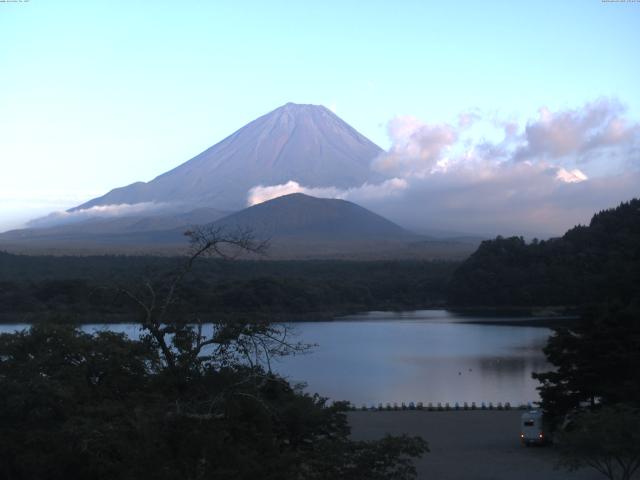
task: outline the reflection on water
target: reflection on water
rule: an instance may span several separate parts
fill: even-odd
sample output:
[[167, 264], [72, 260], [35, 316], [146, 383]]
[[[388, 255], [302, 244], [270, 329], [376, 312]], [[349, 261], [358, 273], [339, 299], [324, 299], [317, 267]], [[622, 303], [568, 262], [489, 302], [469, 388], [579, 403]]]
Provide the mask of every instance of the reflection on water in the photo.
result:
[[[274, 369], [295, 382], [307, 382], [307, 391], [316, 392], [335, 400], [349, 400], [359, 405], [392, 402], [477, 402], [509, 402], [513, 404], [538, 400], [535, 381], [531, 377], [531, 372], [549, 370], [541, 349], [552, 331], [545, 328], [469, 323], [462, 322], [482, 319], [466, 317], [462, 318], [446, 311], [431, 310], [408, 312], [374, 312], [347, 317], [331, 322], [308, 322], [289, 324], [297, 333], [299, 341], [318, 344], [311, 353], [285, 358], [274, 364]], [[111, 330], [122, 332], [133, 338], [139, 336], [139, 326], [132, 324], [107, 326]], [[15, 331], [28, 325], [1, 325], [0, 331]], [[89, 331], [106, 328], [98, 325], [87, 325], [82, 328]]]
[[552, 331], [545, 328], [470, 323], [462, 323], [482, 319], [456, 316], [447, 311], [417, 311], [413, 312], [374, 312], [346, 318], [333, 322], [305, 323], [293, 325], [302, 341], [319, 344], [312, 354], [283, 359], [276, 368], [292, 380], [307, 381], [309, 392], [316, 392], [334, 399], [346, 399], [358, 404], [374, 404], [390, 402], [473, 402], [499, 402], [524, 403], [538, 400], [537, 383], [531, 377], [531, 372], [549, 370], [541, 349]]
[[502, 376], [514, 376], [526, 371], [540, 371], [549, 367], [544, 358], [526, 357], [497, 357], [489, 358], [478, 358], [478, 363], [481, 374], [489, 376], [495, 375]]

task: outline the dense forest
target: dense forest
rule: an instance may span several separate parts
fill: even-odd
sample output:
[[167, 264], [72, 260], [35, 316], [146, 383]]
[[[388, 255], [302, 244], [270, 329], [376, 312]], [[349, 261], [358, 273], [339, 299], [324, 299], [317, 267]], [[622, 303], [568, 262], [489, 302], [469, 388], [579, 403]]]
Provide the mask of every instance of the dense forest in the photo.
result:
[[[310, 347], [291, 339], [286, 325], [257, 320], [254, 315], [230, 320], [218, 316], [211, 325], [213, 333], [205, 335], [197, 317], [193, 318], [186, 305], [174, 301], [185, 296], [181, 287], [198, 261], [209, 251], [218, 253], [220, 245], [233, 244], [253, 253], [260, 249], [249, 238], [191, 232], [192, 254], [169, 272], [158, 273], [152, 278], [122, 288], [121, 293], [132, 302], [123, 302], [123, 307], [138, 311], [142, 335], [136, 341], [112, 332], [82, 333], [76, 326], [64, 325], [63, 312], [56, 323], [35, 323], [30, 329], [0, 336], [0, 479], [168, 479], [328, 479], [412, 480], [417, 476], [412, 460], [428, 451], [428, 445], [421, 437], [398, 436], [372, 441], [352, 441], [343, 402], [329, 404], [325, 398], [307, 394], [271, 370], [271, 359], [305, 352]], [[66, 298], [61, 297], [54, 303], [62, 305]]]
[[[266, 318], [295, 319], [325, 318], [337, 314], [376, 309], [407, 309], [447, 305], [452, 306], [576, 306], [613, 297], [626, 301], [640, 295], [640, 200], [632, 200], [617, 207], [595, 214], [588, 226], [577, 226], [558, 239], [527, 242], [521, 237], [499, 238], [483, 242], [475, 253], [463, 263], [439, 261], [292, 261], [203, 259], [182, 283], [179, 304], [173, 307], [181, 312], [215, 315], [257, 314]], [[122, 292], [145, 282], [162, 282], [165, 277], [180, 268], [185, 258], [144, 256], [103, 256], [67, 257], [16, 255], [0, 252], [0, 321], [31, 321], [59, 316], [78, 321], [126, 321], [131, 308]]]
[[[446, 297], [446, 286], [458, 263], [434, 261], [279, 261], [202, 259], [181, 285], [180, 304], [173, 307], [179, 311], [211, 315], [248, 313], [294, 320], [328, 316], [355, 311], [377, 309], [414, 308], [443, 305]], [[147, 281], [161, 283], [184, 263], [185, 258], [141, 256], [137, 257], [115, 256], [64, 257], [15, 255], [0, 252], [0, 320], [13, 321], [23, 319], [32, 321], [59, 316], [77, 321], [125, 321], [132, 308], [123, 292]]]
[[577, 226], [568, 231], [561, 237], [543, 241], [534, 240], [528, 244], [522, 237], [501, 238], [482, 242], [478, 250], [455, 271], [449, 286], [449, 302], [454, 305], [485, 306], [579, 305], [604, 301], [613, 297], [624, 302], [640, 297], [640, 199], [635, 199], [615, 207], [595, 214], [588, 226]]

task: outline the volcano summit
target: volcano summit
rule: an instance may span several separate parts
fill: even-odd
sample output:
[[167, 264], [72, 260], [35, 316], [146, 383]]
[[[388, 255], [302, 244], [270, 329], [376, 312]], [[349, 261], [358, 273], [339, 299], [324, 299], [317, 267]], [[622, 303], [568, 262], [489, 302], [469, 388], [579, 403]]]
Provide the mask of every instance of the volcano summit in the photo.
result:
[[204, 206], [229, 211], [239, 210], [247, 206], [247, 192], [254, 186], [282, 184], [292, 180], [309, 187], [329, 187], [347, 188], [360, 186], [366, 182], [377, 182], [385, 179], [370, 169], [370, 162], [382, 152], [380, 148], [323, 106], [288, 103], [251, 122], [220, 142], [188, 161], [148, 182], [139, 182], [112, 190], [105, 195], [91, 200], [70, 210], [70, 212], [106, 205], [135, 204], [151, 202], [176, 206], [182, 210]]

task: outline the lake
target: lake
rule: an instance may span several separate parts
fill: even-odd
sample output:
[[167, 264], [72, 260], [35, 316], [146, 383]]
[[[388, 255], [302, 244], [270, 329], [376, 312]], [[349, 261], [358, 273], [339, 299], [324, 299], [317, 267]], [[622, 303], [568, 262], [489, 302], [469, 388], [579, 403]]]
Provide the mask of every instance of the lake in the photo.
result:
[[[397, 402], [453, 403], [509, 402], [513, 404], [532, 402], [540, 399], [536, 390], [538, 383], [531, 378], [531, 372], [550, 369], [541, 350], [552, 331], [547, 328], [466, 322], [500, 320], [486, 317], [463, 317], [444, 310], [423, 310], [410, 312], [373, 312], [345, 317], [326, 322], [304, 322], [287, 324], [302, 342], [317, 344], [310, 353], [281, 359], [273, 364], [273, 368], [294, 382], [307, 382], [307, 391], [338, 400], [348, 400], [358, 405], [373, 405]], [[86, 325], [82, 328], [88, 331], [106, 328], [127, 333], [130, 337], [138, 337], [138, 326], [134, 324]], [[0, 332], [14, 331], [27, 325], [0, 325]]]

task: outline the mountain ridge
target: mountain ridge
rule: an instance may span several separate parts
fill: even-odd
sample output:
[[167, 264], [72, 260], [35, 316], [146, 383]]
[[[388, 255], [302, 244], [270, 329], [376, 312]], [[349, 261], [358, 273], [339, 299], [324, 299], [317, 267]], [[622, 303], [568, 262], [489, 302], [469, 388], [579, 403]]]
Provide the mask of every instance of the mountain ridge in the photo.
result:
[[71, 212], [109, 204], [133, 204], [147, 202], [164, 202], [183, 203], [191, 208], [204, 206], [234, 211], [245, 207], [249, 190], [259, 185], [278, 185], [292, 180], [309, 187], [332, 187], [343, 188], [356, 187], [368, 182], [382, 181], [386, 178], [370, 169], [371, 161], [384, 151], [324, 106], [288, 103], [259, 117], [189, 160], [147, 182], [136, 182], [127, 186], [115, 188], [104, 195], [93, 199], [69, 210]]

